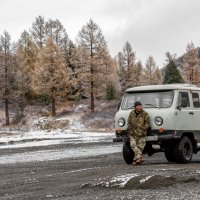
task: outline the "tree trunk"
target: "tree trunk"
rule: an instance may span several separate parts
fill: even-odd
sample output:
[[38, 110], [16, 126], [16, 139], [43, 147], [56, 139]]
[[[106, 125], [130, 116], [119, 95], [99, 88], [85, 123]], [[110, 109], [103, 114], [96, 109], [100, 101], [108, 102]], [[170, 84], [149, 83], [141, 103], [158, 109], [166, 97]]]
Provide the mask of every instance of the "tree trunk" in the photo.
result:
[[51, 98], [52, 98], [52, 116], [56, 116], [56, 112], [55, 103], [55, 98], [53, 94]]
[[5, 99], [5, 115], [6, 121], [6, 125], [10, 125], [9, 118], [8, 104], [8, 99]]
[[93, 67], [91, 64], [91, 95], [90, 93], [91, 97], [91, 112], [94, 112], [95, 105], [94, 104], [94, 82], [93, 78], [94, 70], [93, 72]]
[[91, 112], [94, 112], [95, 107], [94, 102], [94, 76], [93, 78], [94, 73], [94, 69], [93, 66], [94, 68], [93, 61], [93, 43], [91, 40], [90, 48], [90, 52], [91, 62], [92, 60], [90, 67], [91, 67], [90, 69], [91, 81], [90, 85], [91, 83], [91, 95], [90, 93], [91, 97]]

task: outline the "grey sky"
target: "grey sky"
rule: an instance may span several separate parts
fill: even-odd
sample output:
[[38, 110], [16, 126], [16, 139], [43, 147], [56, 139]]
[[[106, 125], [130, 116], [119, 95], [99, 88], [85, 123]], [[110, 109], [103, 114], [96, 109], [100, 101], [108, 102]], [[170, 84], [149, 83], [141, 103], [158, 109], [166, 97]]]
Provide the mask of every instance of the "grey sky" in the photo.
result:
[[79, 31], [89, 20], [91, 18], [101, 27], [112, 56], [116, 55], [120, 51], [122, 50], [123, 46], [126, 41], [130, 42], [136, 54], [138, 60], [140, 59], [144, 63], [149, 55], [152, 55], [155, 59], [158, 65], [162, 66], [165, 61], [165, 52], [177, 53], [178, 56], [185, 52], [187, 43], [193, 42], [195, 46], [200, 46], [200, 0], [56, 0], [0, 0], [0, 35], [5, 29], [10, 33], [13, 40], [17, 40], [20, 36], [23, 30], [28, 30], [31, 26], [34, 20], [38, 15], [42, 15], [46, 20], [50, 18], [55, 19], [59, 19], [65, 27], [70, 38], [74, 41]]

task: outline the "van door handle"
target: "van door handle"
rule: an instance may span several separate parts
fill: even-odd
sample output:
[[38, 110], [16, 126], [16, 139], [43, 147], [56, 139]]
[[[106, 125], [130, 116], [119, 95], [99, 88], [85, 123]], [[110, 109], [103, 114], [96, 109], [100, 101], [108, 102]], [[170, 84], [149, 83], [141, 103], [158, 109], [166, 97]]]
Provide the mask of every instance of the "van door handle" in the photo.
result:
[[189, 112], [190, 115], [194, 115], [194, 112]]

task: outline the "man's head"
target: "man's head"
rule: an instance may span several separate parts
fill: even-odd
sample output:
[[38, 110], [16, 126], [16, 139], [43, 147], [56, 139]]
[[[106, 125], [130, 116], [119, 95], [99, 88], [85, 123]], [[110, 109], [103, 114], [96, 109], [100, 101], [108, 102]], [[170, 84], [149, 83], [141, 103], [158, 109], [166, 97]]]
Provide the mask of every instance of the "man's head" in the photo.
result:
[[135, 111], [139, 113], [140, 112], [142, 111], [142, 103], [138, 101], [137, 101], [134, 103]]

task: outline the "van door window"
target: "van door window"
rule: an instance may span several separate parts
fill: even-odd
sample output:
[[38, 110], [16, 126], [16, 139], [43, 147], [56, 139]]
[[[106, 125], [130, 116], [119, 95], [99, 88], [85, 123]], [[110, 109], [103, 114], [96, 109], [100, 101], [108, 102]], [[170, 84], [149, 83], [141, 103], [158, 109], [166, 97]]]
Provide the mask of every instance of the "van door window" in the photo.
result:
[[182, 107], [190, 107], [189, 97], [188, 92], [179, 92], [178, 105], [180, 105]]
[[192, 93], [192, 99], [194, 108], [200, 108], [200, 104], [199, 95], [198, 93]]

